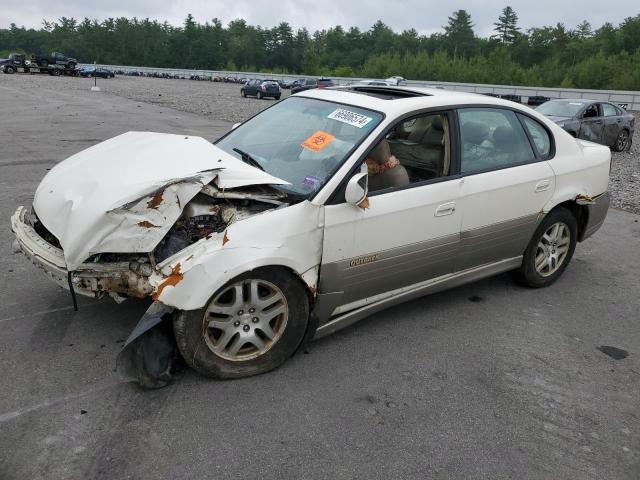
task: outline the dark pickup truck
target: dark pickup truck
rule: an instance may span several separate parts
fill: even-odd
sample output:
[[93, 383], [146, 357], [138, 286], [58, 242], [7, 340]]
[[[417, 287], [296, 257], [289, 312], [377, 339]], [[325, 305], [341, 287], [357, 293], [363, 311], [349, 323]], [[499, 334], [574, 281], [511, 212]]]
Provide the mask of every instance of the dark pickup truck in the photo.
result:
[[74, 70], [78, 62], [75, 58], [68, 57], [61, 53], [57, 52], [52, 52], [51, 55], [42, 55], [38, 54], [32, 55], [32, 62], [37, 64], [40, 67], [46, 68], [50, 65], [61, 65], [65, 67], [65, 69]]

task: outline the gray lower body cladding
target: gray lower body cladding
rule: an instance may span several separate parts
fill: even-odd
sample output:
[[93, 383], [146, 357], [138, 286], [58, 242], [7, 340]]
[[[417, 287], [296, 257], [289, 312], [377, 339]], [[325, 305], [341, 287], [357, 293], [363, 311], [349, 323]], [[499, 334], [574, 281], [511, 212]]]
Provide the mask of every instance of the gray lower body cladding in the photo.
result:
[[543, 215], [535, 214], [516, 219], [462, 232], [458, 235], [451, 235], [354, 258], [322, 265], [320, 274], [319, 291], [315, 311], [319, 318], [321, 325], [329, 320], [337, 307], [347, 305], [357, 301], [447, 275], [462, 272], [482, 266], [521, 256]]

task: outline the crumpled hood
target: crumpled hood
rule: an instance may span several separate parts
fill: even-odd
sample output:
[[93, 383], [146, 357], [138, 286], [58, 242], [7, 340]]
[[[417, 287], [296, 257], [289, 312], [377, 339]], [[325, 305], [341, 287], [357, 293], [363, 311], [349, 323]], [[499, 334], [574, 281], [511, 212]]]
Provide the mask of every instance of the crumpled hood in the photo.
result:
[[287, 182], [246, 164], [200, 137], [144, 132], [129, 132], [98, 144], [70, 157], [57, 165], [45, 176], [36, 191], [33, 206], [42, 224], [60, 241], [68, 267], [71, 271], [94, 253], [144, 253], [152, 251], [179, 217], [185, 205], [207, 184], [213, 181], [218, 188], [225, 189], [262, 184], [287, 184]]

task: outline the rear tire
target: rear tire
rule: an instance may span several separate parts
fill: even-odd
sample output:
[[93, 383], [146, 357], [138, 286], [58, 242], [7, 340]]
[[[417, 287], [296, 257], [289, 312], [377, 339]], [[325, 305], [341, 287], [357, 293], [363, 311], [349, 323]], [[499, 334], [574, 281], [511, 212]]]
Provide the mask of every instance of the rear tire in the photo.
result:
[[282, 268], [260, 268], [236, 277], [215, 293], [204, 309], [178, 312], [174, 318], [174, 332], [179, 351], [188, 365], [204, 376], [223, 379], [240, 378], [265, 373], [278, 367], [294, 354], [304, 337], [309, 319], [309, 304], [306, 290], [301, 281]]
[[629, 133], [626, 129], [622, 129], [619, 134], [612, 148], [616, 152], [621, 152], [627, 149], [627, 147], [629, 140]]
[[282, 95], [276, 95], [275, 98], [276, 100], [280, 100], [281, 96]]
[[244, 98], [246, 98], [246, 93], [244, 89], [241, 89], [241, 96]]
[[4, 68], [4, 72], [8, 74], [10, 74], [14, 73], [14, 70], [12, 66], [7, 66]]
[[570, 262], [576, 247], [577, 237], [577, 221], [573, 214], [565, 208], [560, 207], [551, 211], [543, 220], [536, 230], [524, 253], [521, 268], [515, 272], [517, 280], [524, 285], [534, 288], [539, 288], [548, 286], [555, 282], [562, 274]]

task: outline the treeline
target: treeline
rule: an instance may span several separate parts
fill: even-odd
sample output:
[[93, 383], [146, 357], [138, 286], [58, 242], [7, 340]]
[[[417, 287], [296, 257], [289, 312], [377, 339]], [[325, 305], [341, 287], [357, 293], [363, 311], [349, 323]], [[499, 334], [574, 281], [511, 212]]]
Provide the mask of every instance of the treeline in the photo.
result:
[[440, 33], [421, 35], [414, 29], [396, 32], [379, 20], [367, 32], [355, 27], [346, 29], [340, 26], [311, 33], [304, 28], [295, 30], [285, 21], [272, 29], [249, 25], [243, 20], [234, 20], [225, 26], [217, 19], [201, 24], [189, 14], [181, 27], [146, 19], [109, 18], [103, 21], [85, 19], [81, 21], [64, 17], [55, 22], [44, 21], [41, 29], [27, 29], [12, 24], [9, 29], [0, 29], [0, 56], [15, 51], [34, 53], [57, 51], [76, 57], [80, 62], [141, 66], [254, 71], [316, 75], [383, 77], [395, 75], [422, 80], [607, 89], [640, 90], [640, 14], [627, 18], [617, 26], [607, 23], [595, 29], [586, 21], [571, 29], [562, 24], [523, 30], [518, 26], [518, 14], [510, 7], [505, 7], [495, 21], [495, 34], [486, 39], [475, 34], [471, 16], [464, 9], [454, 12]]

